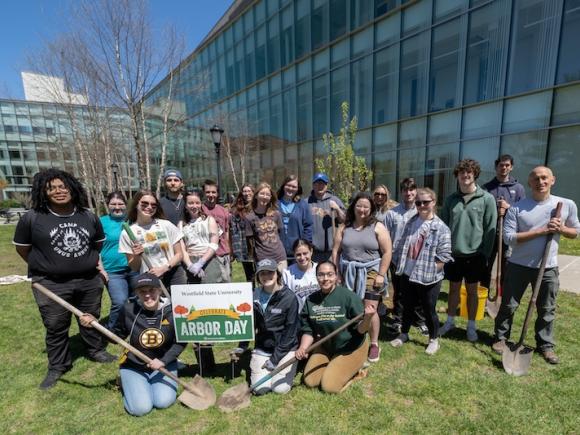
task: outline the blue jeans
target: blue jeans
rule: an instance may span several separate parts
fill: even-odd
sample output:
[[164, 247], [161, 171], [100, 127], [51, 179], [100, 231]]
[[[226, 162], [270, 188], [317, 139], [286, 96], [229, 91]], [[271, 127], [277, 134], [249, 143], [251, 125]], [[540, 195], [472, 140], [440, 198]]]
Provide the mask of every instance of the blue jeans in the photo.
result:
[[[121, 367], [120, 370], [121, 383], [124, 396], [124, 407], [129, 414], [136, 416], [142, 416], [148, 413], [154, 408], [166, 408], [172, 405], [176, 399], [177, 383], [158, 371], [149, 372], [130, 367]], [[165, 367], [171, 372], [177, 376], [177, 360]]]
[[127, 270], [126, 271], [116, 272], [110, 272], [107, 287], [111, 301], [111, 307], [108, 322], [106, 326], [108, 329], [112, 329], [115, 325], [122, 307], [132, 293], [132, 282], [139, 273]]

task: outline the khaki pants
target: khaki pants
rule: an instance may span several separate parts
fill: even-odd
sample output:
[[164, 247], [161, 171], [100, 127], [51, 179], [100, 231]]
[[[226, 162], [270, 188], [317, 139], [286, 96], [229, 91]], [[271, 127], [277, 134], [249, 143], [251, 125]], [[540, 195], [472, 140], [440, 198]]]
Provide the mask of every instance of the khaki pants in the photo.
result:
[[350, 354], [338, 355], [333, 356], [322, 352], [316, 352], [311, 355], [307, 362], [304, 372], [304, 384], [311, 388], [320, 387], [324, 391], [328, 393], [340, 393], [343, 388], [347, 383], [351, 379], [358, 373], [367, 359], [369, 345], [366, 338], [362, 345]]

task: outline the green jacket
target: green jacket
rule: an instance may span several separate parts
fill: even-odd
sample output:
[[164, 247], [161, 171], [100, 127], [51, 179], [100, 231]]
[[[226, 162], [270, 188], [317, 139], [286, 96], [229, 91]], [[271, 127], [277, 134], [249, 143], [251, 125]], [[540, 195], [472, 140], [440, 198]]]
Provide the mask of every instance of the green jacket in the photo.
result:
[[458, 190], [447, 197], [439, 216], [451, 230], [452, 250], [452, 255], [458, 257], [470, 256], [478, 253], [484, 255], [488, 260], [491, 256], [496, 234], [497, 214], [496, 201], [492, 195], [477, 186], [476, 191], [466, 204], [463, 194]]

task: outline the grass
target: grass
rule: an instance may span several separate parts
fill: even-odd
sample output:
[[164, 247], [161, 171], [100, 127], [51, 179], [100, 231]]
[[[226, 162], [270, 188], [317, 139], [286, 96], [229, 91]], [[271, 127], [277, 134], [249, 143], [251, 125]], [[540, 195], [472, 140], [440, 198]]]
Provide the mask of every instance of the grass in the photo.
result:
[[[580, 423], [578, 412], [580, 408], [580, 337], [577, 333], [580, 316], [580, 296], [560, 293], [556, 325], [557, 349], [563, 363], [551, 367], [535, 354], [529, 376], [517, 378], [504, 374], [500, 358], [489, 350], [492, 322], [488, 317], [480, 323], [480, 342], [474, 345], [465, 340], [464, 321], [459, 322], [459, 328], [448, 338], [442, 339], [441, 351], [432, 358], [424, 354], [425, 339], [413, 329], [410, 343], [399, 349], [393, 349], [385, 341], [391, 337], [383, 336], [381, 360], [370, 368], [368, 377], [353, 384], [344, 394], [332, 396], [298, 385], [299, 377], [295, 380], [295, 388], [286, 396], [269, 395], [252, 399], [251, 407], [234, 414], [222, 414], [215, 408], [199, 413], [177, 404], [166, 410], [156, 411], [142, 418], [131, 417], [124, 413], [121, 395], [115, 383], [117, 368], [115, 364], [99, 365], [84, 359], [75, 324], [71, 329], [75, 365], [52, 390], [41, 392], [37, 387], [45, 374], [44, 329], [28, 283], [1, 287], [4, 305], [0, 320], [0, 348], [2, 353], [3, 373], [0, 391], [0, 433], [7, 433], [158, 433], [200, 432], [207, 433], [402, 433], [577, 433]], [[0, 230], [0, 247], [3, 259], [0, 271], [3, 275], [24, 272], [24, 265], [16, 256], [10, 242], [14, 227], [2, 226]], [[220, 368], [209, 380], [219, 394], [231, 385], [228, 381], [230, 370], [227, 345], [215, 349]], [[193, 353], [190, 346], [180, 358], [193, 367], [181, 375], [188, 379], [196, 369]], [[514, 337], [519, 335], [524, 310], [520, 308], [515, 322]], [[103, 298], [103, 312], [108, 313], [108, 297]], [[109, 351], [119, 353], [119, 347], [110, 345]], [[533, 334], [529, 333], [527, 342], [533, 344]], [[241, 278], [241, 270], [236, 270], [236, 278]], [[239, 376], [232, 384], [243, 382]], [[441, 307], [446, 295], [442, 293]]]
[[580, 256], [580, 238], [570, 239], [565, 238], [561, 236], [559, 246], [559, 252], [560, 254]]

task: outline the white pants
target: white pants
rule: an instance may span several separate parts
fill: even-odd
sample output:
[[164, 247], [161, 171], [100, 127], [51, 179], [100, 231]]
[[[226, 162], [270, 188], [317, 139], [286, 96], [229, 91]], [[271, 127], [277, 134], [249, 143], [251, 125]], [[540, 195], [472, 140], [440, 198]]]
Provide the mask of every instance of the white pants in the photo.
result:
[[[297, 368], [298, 360], [293, 363], [270, 379], [259, 386], [256, 390], [256, 394], [261, 395], [271, 391], [280, 394], [288, 393], [292, 387]], [[252, 385], [270, 373], [268, 370], [261, 368], [270, 357], [261, 355], [253, 351], [250, 363], [251, 375], [251, 383]], [[296, 352], [292, 351], [287, 353], [278, 364], [278, 366], [293, 358]]]

